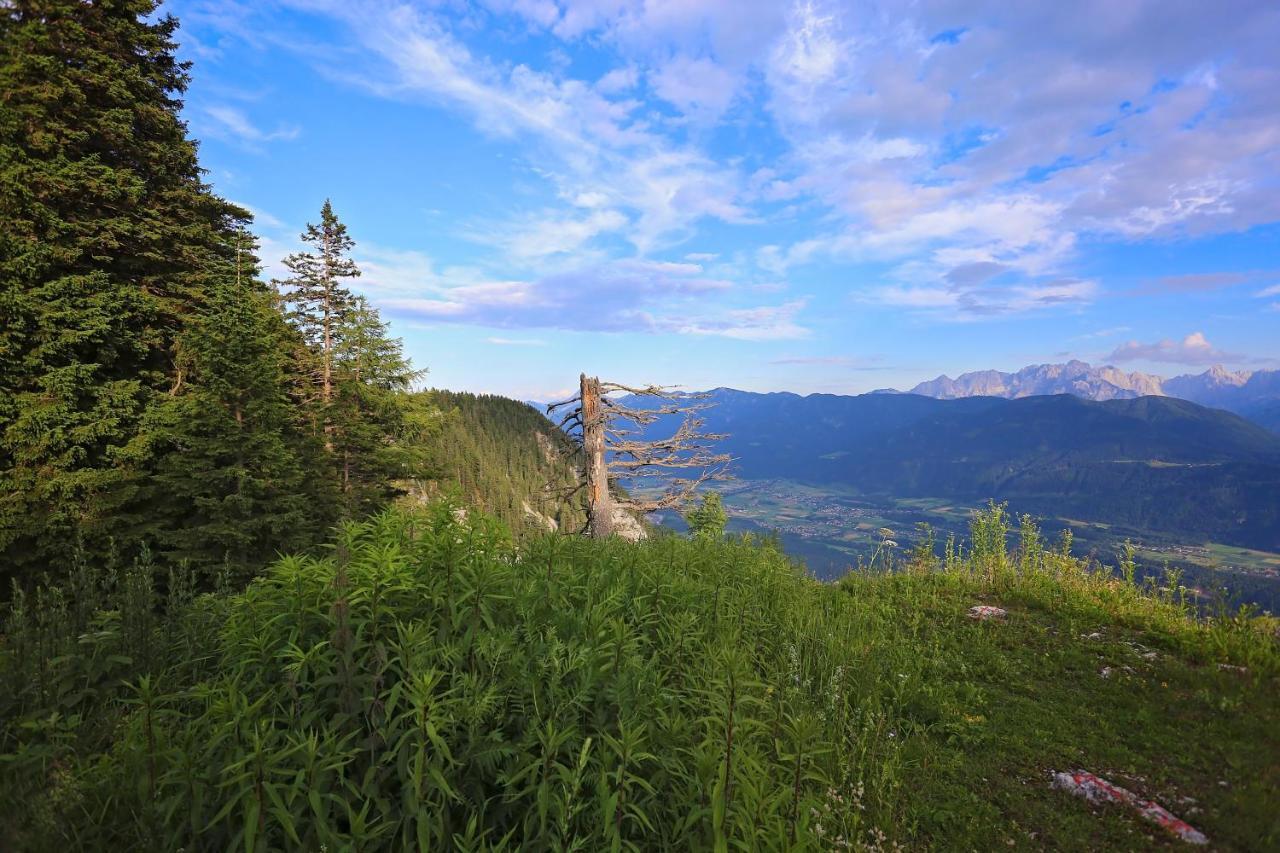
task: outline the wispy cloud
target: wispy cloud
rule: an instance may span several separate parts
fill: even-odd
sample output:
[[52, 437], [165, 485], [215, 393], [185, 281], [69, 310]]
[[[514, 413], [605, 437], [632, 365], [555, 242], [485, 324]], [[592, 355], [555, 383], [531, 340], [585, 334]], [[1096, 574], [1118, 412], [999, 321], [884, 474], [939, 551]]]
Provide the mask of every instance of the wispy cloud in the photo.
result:
[[[741, 223], [751, 218], [742, 200], [741, 177], [736, 170], [653, 129], [634, 114], [639, 104], [618, 96], [619, 80], [609, 79], [604, 87], [522, 65], [506, 67], [474, 52], [427, 11], [406, 6], [353, 5], [334, 8], [381, 63], [347, 71], [349, 78], [385, 97], [442, 102], [465, 111], [480, 129], [496, 136], [528, 139], [536, 145], [536, 173], [552, 183], [560, 198], [596, 197], [611, 210], [568, 223], [569, 231], [588, 238], [604, 232], [616, 233], [643, 252], [689, 237], [695, 224], [705, 218]], [[516, 237], [511, 244], [516, 251], [540, 252], [540, 241], [566, 226], [565, 209], [516, 213]], [[674, 78], [668, 80], [668, 94], [701, 109], [721, 110], [727, 103], [705, 73], [677, 88]], [[553, 241], [561, 250], [572, 251], [572, 239]]]
[[[1242, 0], [1228, 15], [1206, 3], [964, 4], [932, 0], [903, 7], [832, 0], [744, 3], [727, 0], [490, 0], [477, 4], [356, 0], [283, 0], [282, 4], [233, 4], [219, 39], [200, 37], [226, 57], [231, 39], [264, 40], [328, 77], [339, 94], [375, 97], [448, 124], [447, 133], [500, 151], [518, 191], [444, 210], [456, 245], [428, 258], [409, 236], [399, 249], [359, 243], [366, 274], [359, 285], [389, 309], [421, 322], [473, 324], [492, 329], [563, 329], [713, 336], [748, 341], [798, 340], [836, 326], [829, 318], [851, 299], [925, 324], [1085, 313], [1097, 328], [1123, 321], [1089, 307], [1120, 296], [1209, 293], [1276, 302], [1275, 270], [1236, 270], [1204, 253], [1178, 268], [1204, 271], [1152, 277], [1126, 289], [1108, 276], [1135, 268], [1110, 265], [1110, 254], [1137, 245], [1175, 246], [1280, 221], [1280, 64], [1274, 59], [1280, 20], [1267, 0]], [[221, 93], [213, 107], [192, 107], [192, 123], [249, 148], [293, 137], [298, 128], [267, 124], [261, 106]], [[1118, 359], [1196, 362], [1232, 356], [1193, 334], [1180, 341], [1131, 342], [1117, 349]], [[291, 40], [255, 25], [283, 9], [321, 24]], [[764, 295], [803, 283], [806, 299]], [[1082, 255], [1099, 245], [1110, 248], [1087, 266]], [[1115, 326], [1083, 337], [1106, 338], [1129, 331]], [[1153, 310], [1174, 312], [1172, 300], [1152, 300]]]
[[538, 339], [515, 339], [499, 337], [489, 337], [484, 340], [490, 344], [501, 346], [514, 346], [523, 347], [532, 346], [539, 347], [548, 345], [546, 341]]
[[553, 274], [531, 280], [487, 280], [479, 270], [453, 269], [437, 274], [423, 258], [406, 257], [410, 270], [379, 277], [401, 284], [376, 294], [380, 305], [406, 317], [443, 323], [460, 323], [506, 329], [539, 328], [624, 333], [709, 335], [746, 340], [772, 340], [802, 337], [809, 333], [797, 320], [805, 302], [796, 300], [780, 306], [720, 307], [706, 300], [732, 290], [732, 283], [705, 275], [700, 264], [623, 260]]
[[1074, 340], [1085, 340], [1112, 337], [1130, 331], [1130, 326], [1116, 326], [1098, 330], [1080, 335], [1075, 336]]
[[1079, 307], [1090, 303], [1100, 290], [1096, 282], [1087, 280], [1059, 279], [1055, 280], [1022, 280], [1016, 284], [993, 286], [982, 284], [962, 287], [933, 284], [898, 284], [886, 285], [858, 295], [863, 300], [906, 309], [953, 321], [970, 321], [1072, 306]]
[[1218, 271], [1165, 276], [1146, 281], [1135, 290], [1140, 295], [1174, 295], [1190, 293], [1215, 291], [1256, 281], [1259, 277], [1273, 275], [1272, 271], [1254, 270], [1244, 271]]
[[225, 105], [215, 105], [204, 108], [204, 113], [212, 122], [211, 128], [215, 135], [219, 135], [252, 145], [278, 141], [285, 141], [297, 138], [301, 131], [297, 126], [279, 125], [275, 130], [265, 131], [256, 125], [239, 109]]
[[788, 356], [770, 360], [769, 364], [780, 365], [815, 366], [820, 367], [826, 366], [858, 371], [870, 371], [891, 369], [886, 365], [874, 363], [874, 360], [860, 359], [844, 356]]
[[1106, 359], [1115, 362], [1150, 361], [1199, 366], [1228, 362], [1237, 362], [1247, 360], [1244, 356], [1226, 352], [1212, 345], [1202, 332], [1193, 332], [1180, 341], [1166, 339], [1153, 343], [1128, 342], [1117, 348]]

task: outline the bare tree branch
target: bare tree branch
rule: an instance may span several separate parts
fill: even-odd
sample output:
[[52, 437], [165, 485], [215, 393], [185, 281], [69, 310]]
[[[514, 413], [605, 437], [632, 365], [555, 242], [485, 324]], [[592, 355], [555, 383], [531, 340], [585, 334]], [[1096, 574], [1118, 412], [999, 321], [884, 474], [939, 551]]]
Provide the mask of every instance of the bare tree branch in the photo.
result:
[[[558, 427], [574, 429], [571, 436], [584, 451], [581, 486], [567, 491], [566, 501], [585, 489], [591, 534], [597, 537], [611, 536], [613, 529], [614, 506], [645, 512], [676, 507], [686, 502], [707, 481], [730, 479], [727, 469], [732, 460], [728, 454], [714, 452], [713, 444], [725, 438], [726, 434], [705, 432], [705, 420], [698, 415], [711, 405], [703, 402], [709, 394], [676, 392], [675, 386], [648, 385], [635, 387], [581, 375], [578, 395], [547, 406], [547, 414], [569, 406]], [[667, 487], [657, 499], [617, 498], [610, 486], [618, 481], [664, 481]], [[644, 430], [670, 416], [683, 416], [673, 435], [644, 441]], [[656, 405], [638, 408], [606, 395], [619, 392], [656, 401]], [[695, 477], [675, 477], [674, 471], [693, 469], [699, 471]]]

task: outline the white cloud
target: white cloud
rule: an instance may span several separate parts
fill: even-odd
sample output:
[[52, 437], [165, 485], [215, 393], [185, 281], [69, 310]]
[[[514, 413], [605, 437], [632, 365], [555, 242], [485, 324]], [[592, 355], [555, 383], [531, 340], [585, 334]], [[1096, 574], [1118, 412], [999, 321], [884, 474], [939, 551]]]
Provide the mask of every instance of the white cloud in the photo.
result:
[[688, 115], [703, 123], [715, 123], [727, 109], [734, 99], [738, 85], [736, 76], [713, 60], [706, 58], [694, 58], [679, 56], [661, 65], [650, 77], [650, 83], [658, 96]]
[[698, 318], [665, 318], [658, 324], [663, 330], [686, 334], [720, 336], [739, 340], [758, 341], [788, 340], [808, 337], [810, 331], [797, 322], [797, 316], [806, 304], [806, 300], [795, 300], [781, 305], [729, 310]]
[[886, 365], [878, 364], [879, 359], [857, 359], [846, 356], [788, 356], [770, 360], [768, 364], [779, 365], [790, 365], [825, 367], [838, 367], [851, 370], [868, 371], [889, 369]]
[[490, 344], [502, 346], [546, 346], [548, 342], [538, 339], [515, 339], [499, 337], [489, 337], [484, 340]]
[[746, 340], [771, 340], [804, 337], [809, 333], [796, 319], [805, 302], [795, 301], [780, 306], [717, 307], [716, 301], [733, 291], [731, 282], [706, 276], [699, 264], [632, 260], [618, 261], [551, 274], [535, 280], [488, 280], [477, 270], [452, 269], [436, 276], [427, 265], [418, 266], [410, 253], [403, 253], [409, 268], [392, 272], [383, 269], [383, 278], [401, 284], [384, 290], [361, 288], [394, 315], [433, 322], [457, 323], [507, 329], [555, 329], [583, 331], [710, 335]]
[[984, 283], [962, 287], [927, 284], [923, 285], [897, 284], [882, 286], [859, 297], [867, 301], [917, 311], [936, 318], [954, 320], [973, 320], [1087, 304], [1097, 296], [1098, 288], [1095, 281], [1062, 279], [1058, 280], [1031, 280], [1009, 285], [988, 285]]
[[285, 141], [297, 138], [301, 130], [294, 126], [281, 125], [271, 131], [264, 131], [258, 127], [239, 109], [224, 105], [215, 105], [204, 108], [204, 115], [213, 121], [209, 128], [214, 134], [234, 139], [243, 143], [256, 144], [277, 141]]
[[[692, 147], [677, 143], [632, 117], [634, 103], [614, 101], [605, 96], [627, 82], [624, 74], [600, 86], [519, 65], [507, 68], [475, 54], [429, 13], [407, 6], [385, 8], [358, 4], [337, 11], [381, 63], [351, 72], [362, 85], [389, 98], [426, 98], [466, 110], [480, 129], [497, 136], [527, 138], [539, 147], [527, 153], [540, 175], [553, 182], [558, 196], [568, 199], [593, 198], [615, 209], [608, 221], [593, 220], [601, 228], [592, 233], [618, 233], [643, 253], [691, 235], [695, 223], [705, 218], [742, 223], [752, 218], [740, 200], [742, 176]], [[671, 97], [681, 97], [689, 108], [718, 109], [726, 103], [719, 83], [677, 86], [670, 82]], [[559, 211], [516, 214], [515, 224], [536, 239], [564, 224]], [[529, 244], [515, 241], [513, 247], [529, 251]]]
[[[501, 325], [555, 325], [552, 306], [572, 305], [567, 284], [609, 294], [609, 308], [593, 327], [626, 319], [651, 331], [674, 329], [672, 317], [687, 316], [682, 331], [760, 337], [803, 332], [785, 306], [744, 307], [732, 300], [804, 264], [881, 263], [888, 272], [856, 297], [941, 318], [994, 316], [1079, 306], [1099, 297], [1101, 286], [1072, 274], [1078, 248], [1087, 240], [1143, 241], [1237, 231], [1280, 220], [1280, 68], [1273, 59], [1280, 21], [1266, 2], [1243, 2], [1230, 13], [1196, 3], [986, 4], [931, 0], [905, 6], [822, 0], [757, 4], [715, 0], [486, 0], [487, 11], [434, 3], [391, 5], [294, 0], [296, 6], [337, 17], [359, 45], [343, 78], [387, 98], [446, 106], [488, 135], [513, 142], [531, 173], [549, 186], [545, 197], [464, 226], [462, 234], [499, 250], [483, 270], [430, 272], [431, 287], [396, 297], [415, 300], [424, 316], [487, 317]], [[665, 272], [666, 279], [736, 281], [741, 287], [674, 294], [623, 265], [643, 262], [726, 224], [771, 226], [741, 230], [735, 260], [694, 273]], [[522, 50], [513, 61], [485, 27], [499, 18], [505, 35], [524, 27], [553, 42], [552, 61]], [[271, 137], [234, 110], [215, 122], [248, 142]], [[1180, 277], [1167, 279], [1166, 290], [1199, 290], [1223, 279]], [[589, 64], [562, 61], [578, 45], [591, 52]], [[614, 288], [636, 288], [631, 300], [612, 301]], [[673, 312], [673, 298], [695, 300]]]
[[1119, 347], [1108, 356], [1107, 360], [1116, 362], [1141, 361], [1162, 362], [1189, 365], [1209, 365], [1226, 362], [1240, 361], [1244, 357], [1222, 351], [1210, 343], [1202, 332], [1193, 332], [1180, 341], [1166, 339], [1153, 343], [1146, 344], [1135, 341], [1130, 341]]

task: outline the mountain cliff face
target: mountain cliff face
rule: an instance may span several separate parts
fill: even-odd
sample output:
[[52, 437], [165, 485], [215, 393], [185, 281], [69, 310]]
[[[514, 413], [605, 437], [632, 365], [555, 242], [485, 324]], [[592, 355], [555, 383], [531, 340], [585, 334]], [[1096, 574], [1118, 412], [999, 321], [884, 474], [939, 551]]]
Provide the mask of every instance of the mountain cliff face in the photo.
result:
[[1068, 394], [1093, 400], [1126, 399], [1141, 396], [1162, 394], [1160, 377], [1139, 373], [1127, 373], [1111, 366], [1095, 368], [1084, 362], [1073, 360], [1065, 364], [1045, 364], [1028, 366], [1012, 374], [991, 370], [966, 373], [953, 380], [945, 375], [916, 386], [909, 392], [942, 399], [953, 399], [972, 396], [991, 396], [1015, 399], [1030, 396]]
[[909, 392], [939, 399], [953, 399], [981, 396], [1015, 399], [1031, 396], [1065, 394], [1096, 401], [1153, 396], [1169, 396], [1240, 414], [1274, 430], [1280, 430], [1280, 370], [1228, 371], [1219, 364], [1200, 374], [1187, 374], [1167, 379], [1138, 372], [1128, 373], [1112, 366], [1094, 367], [1082, 361], [1073, 360], [1064, 364], [1045, 364], [1029, 366], [1013, 373], [990, 370], [965, 373], [954, 379], [944, 375], [917, 385]]

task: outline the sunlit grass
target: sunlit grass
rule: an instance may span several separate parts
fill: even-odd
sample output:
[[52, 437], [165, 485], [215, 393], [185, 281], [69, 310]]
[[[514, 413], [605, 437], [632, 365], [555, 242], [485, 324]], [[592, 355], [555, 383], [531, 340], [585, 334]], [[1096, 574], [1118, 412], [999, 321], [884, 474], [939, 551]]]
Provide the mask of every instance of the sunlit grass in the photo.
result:
[[[1108, 774], [1182, 812], [1223, 848], [1255, 849], [1280, 842], [1275, 816], [1279, 653], [1272, 623], [1245, 615], [1197, 620], [1174, 583], [1164, 592], [1093, 571], [1024, 522], [1019, 549], [1007, 550], [1008, 517], [996, 506], [975, 519], [969, 543], [899, 555], [890, 573], [855, 573], [836, 585], [817, 584], [767, 542], [695, 542], [667, 535], [638, 545], [552, 536], [517, 549], [496, 524], [441, 503], [418, 515], [386, 514], [343, 528], [325, 557], [285, 557], [243, 592], [196, 595], [174, 583], [164, 604], [145, 566], [114, 584], [88, 578], [74, 595], [47, 591], [17, 602], [3, 645], [4, 846], [13, 849], [838, 849], [1042, 847], [1078, 849], [1159, 845], [1159, 831], [1122, 812], [1091, 810], [1048, 786], [1048, 771], [1078, 766]], [[1008, 609], [1003, 623], [975, 623], [965, 613], [980, 601]]]

